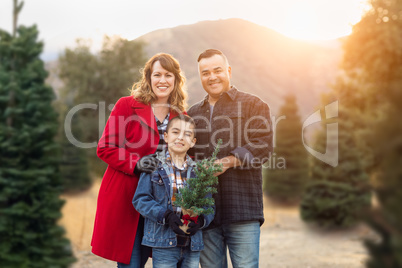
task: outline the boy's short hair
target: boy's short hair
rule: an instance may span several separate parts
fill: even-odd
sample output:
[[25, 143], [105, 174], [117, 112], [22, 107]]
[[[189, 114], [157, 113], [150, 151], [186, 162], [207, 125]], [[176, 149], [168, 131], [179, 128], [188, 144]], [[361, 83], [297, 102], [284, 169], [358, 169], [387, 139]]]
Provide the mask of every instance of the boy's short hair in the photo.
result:
[[166, 130], [165, 132], [167, 133], [171, 127], [173, 122], [177, 120], [179, 120], [190, 123], [194, 128], [193, 127], [194, 135], [195, 138], [195, 126], [196, 128], [195, 121], [189, 116], [184, 114], [180, 114], [180, 115], [174, 117], [170, 120], [169, 121], [167, 125]]

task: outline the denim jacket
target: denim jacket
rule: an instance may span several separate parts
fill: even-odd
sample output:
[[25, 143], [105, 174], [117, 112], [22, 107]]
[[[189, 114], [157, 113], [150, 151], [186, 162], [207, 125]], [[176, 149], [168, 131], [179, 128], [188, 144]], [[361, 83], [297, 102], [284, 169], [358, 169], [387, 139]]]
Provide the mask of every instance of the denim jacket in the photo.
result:
[[[157, 169], [151, 174], [142, 173], [133, 199], [133, 205], [138, 212], [143, 215], [145, 219], [144, 226], [144, 236], [142, 240], [142, 244], [148, 246], [166, 248], [175, 247], [177, 243], [176, 235], [166, 222], [163, 216], [167, 209], [173, 210], [172, 205], [172, 200], [170, 191], [171, 183], [169, 176], [170, 170], [166, 162], [166, 155], [164, 151], [157, 154], [157, 159], [160, 161]], [[191, 243], [190, 247], [192, 251], [201, 251], [204, 247], [201, 230], [200, 230], [191, 237]], [[194, 178], [195, 176], [194, 170], [195, 162], [190, 159], [188, 165], [187, 178]], [[204, 224], [201, 229], [205, 228], [210, 224], [215, 215], [211, 214], [209, 215], [204, 215]]]

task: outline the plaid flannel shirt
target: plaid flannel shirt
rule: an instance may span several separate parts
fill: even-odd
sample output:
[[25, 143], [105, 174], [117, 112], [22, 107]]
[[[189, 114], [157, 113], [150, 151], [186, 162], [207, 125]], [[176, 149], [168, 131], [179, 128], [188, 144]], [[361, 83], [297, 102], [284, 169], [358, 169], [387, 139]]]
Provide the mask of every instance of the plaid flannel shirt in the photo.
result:
[[261, 166], [269, 157], [273, 150], [273, 135], [271, 118], [269, 106], [256, 96], [240, 91], [233, 87], [228, 91], [223, 93], [214, 106], [212, 116], [210, 121], [210, 106], [208, 100], [208, 95], [202, 100], [194, 105], [188, 110], [188, 114], [194, 119], [196, 126], [197, 144], [188, 152], [198, 160], [210, 157], [219, 138], [223, 141], [218, 158], [234, 155], [242, 162], [241, 166], [229, 169], [219, 177], [218, 193], [214, 195], [216, 207], [216, 214], [210, 228], [226, 224], [244, 221], [260, 221], [260, 225], [264, 222], [263, 211], [262, 174]]
[[155, 115], [155, 119], [157, 124], [158, 133], [160, 137], [159, 143], [156, 151], [164, 151], [165, 147], [166, 147], [166, 143], [164, 140], [164, 133], [166, 130], [169, 120], [170, 113], [168, 113], [165, 118], [161, 123], [158, 118]]
[[171, 157], [167, 149], [166, 151], [166, 163], [168, 166], [170, 170], [169, 174], [168, 174], [172, 187], [170, 187], [172, 200], [172, 205], [173, 209], [176, 213], [177, 214], [181, 214], [181, 207], [178, 207], [174, 206], [174, 201], [175, 203], [176, 198], [175, 194], [179, 192], [179, 188], [180, 189], [184, 187], [187, 180], [186, 176], [188, 165], [188, 160], [189, 156], [187, 154], [186, 156], [186, 160], [183, 165], [182, 167], [177, 167], [171, 159]]

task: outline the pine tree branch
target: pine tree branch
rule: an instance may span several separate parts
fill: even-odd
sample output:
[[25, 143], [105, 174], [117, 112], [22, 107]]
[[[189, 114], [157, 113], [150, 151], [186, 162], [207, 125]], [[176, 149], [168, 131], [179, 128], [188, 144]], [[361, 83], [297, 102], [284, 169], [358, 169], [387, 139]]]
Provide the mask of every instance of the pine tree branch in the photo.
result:
[[197, 215], [204, 214], [212, 214], [213, 212], [214, 199], [212, 198], [212, 194], [217, 193], [216, 185], [218, 184], [218, 178], [213, 175], [222, 170], [222, 164], [215, 164], [220, 145], [222, 144], [222, 140], [220, 139], [211, 157], [207, 159], [197, 162], [195, 171], [196, 177], [187, 179], [185, 187], [180, 189], [176, 196], [175, 206], [179, 206], [194, 211]]

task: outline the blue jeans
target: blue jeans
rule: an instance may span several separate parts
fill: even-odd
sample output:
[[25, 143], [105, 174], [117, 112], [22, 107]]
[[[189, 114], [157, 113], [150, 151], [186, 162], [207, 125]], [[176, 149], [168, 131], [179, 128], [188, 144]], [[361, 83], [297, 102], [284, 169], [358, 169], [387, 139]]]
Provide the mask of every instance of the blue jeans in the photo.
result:
[[190, 247], [188, 246], [186, 247], [160, 248], [153, 248], [152, 259], [153, 267], [162, 268], [175, 268], [179, 267], [184, 268], [199, 268], [200, 251], [191, 251]]
[[201, 266], [207, 268], [227, 268], [228, 266], [226, 253], [228, 248], [233, 267], [236, 268], [256, 268], [259, 264], [259, 252], [260, 230], [260, 223], [257, 221], [249, 221], [230, 224], [225, 224], [216, 228], [204, 230], [203, 233], [204, 249], [201, 253], [200, 260]]
[[148, 247], [144, 246], [141, 245], [142, 240], [144, 231], [144, 217], [140, 216], [133, 248], [131, 257], [130, 262], [129, 264], [126, 264], [118, 262], [117, 265], [118, 268], [144, 268], [152, 249]]

